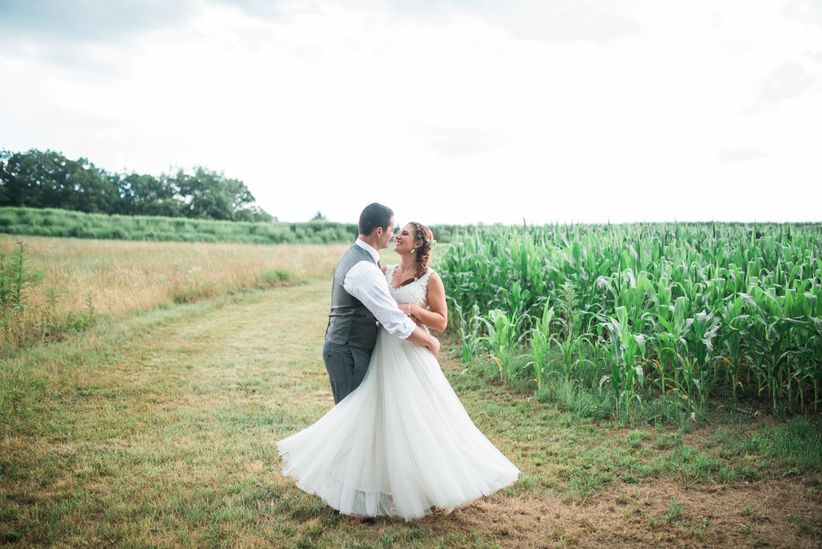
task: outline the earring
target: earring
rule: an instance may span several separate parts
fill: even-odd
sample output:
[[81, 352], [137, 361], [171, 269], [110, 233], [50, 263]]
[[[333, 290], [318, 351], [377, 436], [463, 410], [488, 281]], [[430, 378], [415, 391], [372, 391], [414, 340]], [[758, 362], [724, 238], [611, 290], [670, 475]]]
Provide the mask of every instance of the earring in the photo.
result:
[[416, 250], [418, 249], [414, 248], [411, 250], [411, 253], [416, 253]]

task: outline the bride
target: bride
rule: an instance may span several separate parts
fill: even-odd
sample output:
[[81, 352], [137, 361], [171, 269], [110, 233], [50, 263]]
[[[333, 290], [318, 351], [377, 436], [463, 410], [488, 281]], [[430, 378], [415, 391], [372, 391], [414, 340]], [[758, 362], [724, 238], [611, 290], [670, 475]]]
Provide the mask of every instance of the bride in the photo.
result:
[[[381, 327], [366, 375], [358, 387], [315, 423], [277, 443], [285, 475], [295, 479], [299, 488], [320, 497], [329, 505], [344, 514], [364, 517], [397, 516], [410, 520], [422, 517], [435, 507], [448, 510], [463, 506], [515, 482], [520, 472], [475, 426], [442, 372], [435, 356], [425, 348], [390, 334]], [[401, 258], [401, 263], [384, 269], [391, 293], [405, 313], [426, 329], [444, 330], [448, 321], [443, 283], [436, 272], [428, 268], [433, 239], [431, 231], [420, 223], [413, 222], [406, 225], [395, 238], [395, 250]]]

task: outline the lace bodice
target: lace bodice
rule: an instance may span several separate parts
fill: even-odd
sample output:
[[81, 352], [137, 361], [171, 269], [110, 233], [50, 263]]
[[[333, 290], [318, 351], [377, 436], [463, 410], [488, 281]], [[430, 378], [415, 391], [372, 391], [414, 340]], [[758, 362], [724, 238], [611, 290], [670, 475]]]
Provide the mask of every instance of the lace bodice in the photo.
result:
[[430, 276], [433, 271], [430, 269], [421, 277], [413, 282], [395, 289], [392, 284], [393, 280], [393, 276], [397, 265], [390, 265], [386, 271], [386, 277], [388, 281], [391, 295], [399, 304], [415, 304], [424, 308], [428, 308], [427, 291], [427, 287]]

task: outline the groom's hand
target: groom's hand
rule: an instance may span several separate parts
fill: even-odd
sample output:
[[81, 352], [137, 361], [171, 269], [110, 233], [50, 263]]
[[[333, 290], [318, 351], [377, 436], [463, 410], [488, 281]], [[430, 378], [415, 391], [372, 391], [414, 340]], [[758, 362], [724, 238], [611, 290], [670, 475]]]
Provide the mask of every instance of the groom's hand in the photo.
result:
[[425, 347], [430, 350], [435, 357], [437, 356], [440, 350], [440, 343], [438, 339], [422, 328], [417, 327], [412, 334], [408, 337], [408, 341]]
[[440, 350], [441, 345], [439, 341], [435, 336], [431, 336], [431, 342], [425, 345], [432, 353], [436, 358]]

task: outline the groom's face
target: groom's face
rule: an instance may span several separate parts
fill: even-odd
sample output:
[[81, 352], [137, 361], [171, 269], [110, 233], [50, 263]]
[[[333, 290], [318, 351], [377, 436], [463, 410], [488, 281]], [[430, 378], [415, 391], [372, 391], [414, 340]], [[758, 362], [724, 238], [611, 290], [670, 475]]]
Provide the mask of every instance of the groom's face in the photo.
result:
[[380, 249], [387, 248], [388, 244], [393, 236], [395, 225], [395, 218], [392, 216], [388, 225], [385, 229], [379, 228], [377, 229], [383, 231], [379, 239]]

